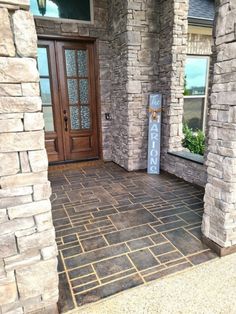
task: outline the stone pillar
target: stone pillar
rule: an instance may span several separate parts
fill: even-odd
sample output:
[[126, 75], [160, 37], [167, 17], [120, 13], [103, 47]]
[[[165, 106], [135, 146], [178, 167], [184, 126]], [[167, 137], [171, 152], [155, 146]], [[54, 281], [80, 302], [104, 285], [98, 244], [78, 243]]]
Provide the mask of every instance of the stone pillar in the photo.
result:
[[113, 140], [112, 157], [114, 161], [129, 170], [143, 169], [147, 167], [147, 135], [148, 115], [147, 111], [148, 105], [148, 94], [157, 90], [158, 72], [157, 66], [158, 54], [158, 1], [154, 0], [143, 1], [137, 0], [112, 0], [110, 7], [111, 42], [112, 50], [112, 92]]
[[158, 1], [154, 0], [145, 1], [135, 0], [128, 0], [127, 7], [128, 11], [127, 20], [127, 43], [128, 47], [127, 79], [126, 90], [128, 97], [128, 116], [129, 136], [128, 151], [129, 149], [128, 170], [146, 169], [147, 165], [147, 145], [148, 141], [147, 137], [148, 131], [148, 98], [150, 94], [157, 91], [158, 77], [158, 69], [157, 65], [158, 59], [159, 42], [158, 37], [159, 27], [158, 20], [159, 8]]
[[172, 165], [167, 154], [168, 151], [178, 151], [183, 150], [182, 145], [182, 137], [183, 100], [184, 84], [184, 69], [187, 50], [188, 10], [188, 0], [160, 0], [160, 44], [159, 69], [159, 89], [163, 95], [163, 110], [164, 108], [162, 123], [162, 168], [172, 173], [175, 173], [175, 164]]
[[48, 164], [44, 141], [44, 125], [41, 100], [39, 96], [39, 75], [36, 67], [37, 39], [33, 18], [28, 11], [29, 5], [29, 0], [0, 0], [0, 313], [56, 313], [56, 303], [58, 299], [57, 252], [54, 230], [52, 223], [50, 197], [51, 191], [47, 176]]
[[211, 247], [217, 251], [220, 256], [236, 251], [236, 66], [236, 7], [235, 0], [219, 0], [217, 6], [217, 10], [214, 33], [216, 60], [214, 67], [213, 83], [209, 116], [209, 132], [207, 162], [207, 174], [208, 178], [205, 193], [205, 208], [202, 227], [203, 237], [204, 241]]
[[127, 44], [126, 37], [127, 11], [127, 0], [111, 0], [109, 7], [110, 42], [111, 44], [111, 102], [112, 124], [112, 160], [121, 166], [127, 169], [128, 167], [128, 103], [126, 90], [127, 74]]

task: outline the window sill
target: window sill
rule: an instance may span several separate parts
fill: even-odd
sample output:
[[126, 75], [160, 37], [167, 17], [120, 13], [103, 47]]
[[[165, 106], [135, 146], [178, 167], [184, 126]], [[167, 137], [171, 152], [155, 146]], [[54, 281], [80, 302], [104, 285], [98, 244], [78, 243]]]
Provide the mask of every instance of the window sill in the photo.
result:
[[178, 151], [174, 152], [169, 152], [167, 153], [173, 156], [177, 157], [194, 162], [198, 164], [199, 164], [203, 165], [204, 163], [204, 157], [198, 154], [193, 153], [185, 151]]

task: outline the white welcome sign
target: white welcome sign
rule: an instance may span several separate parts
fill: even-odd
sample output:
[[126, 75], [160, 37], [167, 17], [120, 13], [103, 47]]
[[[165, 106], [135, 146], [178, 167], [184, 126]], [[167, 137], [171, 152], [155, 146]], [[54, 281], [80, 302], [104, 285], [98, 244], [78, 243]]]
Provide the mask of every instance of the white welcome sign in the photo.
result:
[[161, 116], [162, 98], [161, 94], [156, 93], [158, 94], [151, 94], [149, 98], [149, 127], [148, 150], [148, 168], [147, 172], [150, 174], [159, 174], [160, 172], [160, 153], [161, 131]]

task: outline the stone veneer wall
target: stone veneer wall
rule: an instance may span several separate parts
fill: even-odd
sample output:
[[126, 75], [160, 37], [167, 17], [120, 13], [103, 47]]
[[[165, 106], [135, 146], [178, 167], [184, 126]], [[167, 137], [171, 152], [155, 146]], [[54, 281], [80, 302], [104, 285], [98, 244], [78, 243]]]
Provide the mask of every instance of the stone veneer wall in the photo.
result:
[[177, 152], [183, 150], [182, 143], [183, 136], [182, 131], [183, 101], [184, 77], [184, 69], [187, 50], [188, 14], [188, 0], [180, 0], [176, 1], [168, 0], [160, 0], [160, 46], [159, 69], [159, 90], [163, 95], [162, 133], [161, 168], [185, 180], [199, 185], [204, 186], [206, 181], [206, 172], [202, 165], [168, 154], [168, 152]]
[[159, 48], [159, 42], [158, 38], [159, 26], [158, 22], [159, 16], [159, 8], [158, 1], [154, 0], [142, 1], [138, 0], [134, 1], [128, 0], [127, 28], [128, 48], [128, 62], [127, 71], [128, 79], [126, 89], [128, 95], [129, 129], [129, 153], [128, 170], [133, 170], [142, 169], [147, 167], [147, 157], [148, 111], [148, 100], [149, 94], [157, 91], [158, 77], [158, 67], [157, 67]]
[[98, 108], [98, 113], [100, 110], [101, 116], [101, 121], [102, 137], [101, 141], [102, 145], [103, 158], [106, 160], [111, 160], [111, 127], [113, 122], [105, 120], [105, 112], [111, 112], [111, 88], [110, 65], [111, 59], [108, 26], [108, 5], [110, 5], [110, 1], [106, 0], [94, 0], [94, 9], [93, 7], [94, 15], [94, 22], [90, 24], [76, 21], [64, 21], [56, 19], [42, 18], [35, 18], [37, 35], [48, 35], [70, 37], [78, 38], [81, 37], [88, 37], [97, 38], [96, 43], [98, 60], [99, 70], [99, 83], [98, 90], [99, 94], [98, 96], [100, 103], [102, 109]]
[[126, 36], [127, 14], [127, 2], [122, 0], [110, 0], [109, 15], [109, 32], [111, 51], [112, 58], [111, 67], [111, 102], [112, 124], [111, 135], [112, 133], [112, 160], [127, 169], [128, 167], [128, 140], [129, 136], [128, 125], [128, 102], [126, 90], [127, 74], [127, 40]]
[[48, 163], [44, 143], [44, 126], [43, 115], [41, 111], [41, 100], [39, 96], [39, 77], [36, 65], [36, 47], [37, 39], [33, 19], [28, 10], [29, 0], [0, 0], [0, 161], [0, 295], [0, 313], [18, 314], [23, 313], [57, 313], [56, 305], [58, 298], [57, 252], [54, 230], [52, 223], [50, 197], [51, 191], [47, 176]]
[[148, 104], [148, 94], [157, 90], [158, 71], [157, 67], [158, 53], [158, 2], [154, 0], [143, 1], [139, 0], [129, 0], [125, 1], [117, 0], [112, 0], [110, 8], [110, 17], [111, 33], [110, 33], [112, 52], [111, 56], [112, 60], [111, 66], [112, 94], [112, 114], [113, 118], [112, 133], [112, 159], [120, 165], [124, 167], [128, 170], [133, 170], [146, 168], [147, 156], [147, 134], [148, 116], [147, 112]]
[[235, 0], [220, 0], [218, 3], [215, 33], [216, 62], [214, 66], [214, 73], [210, 107], [208, 151], [207, 160], [207, 182], [205, 194], [205, 210], [203, 220], [202, 231], [206, 238], [210, 239], [221, 248], [225, 248], [233, 246], [236, 251], [236, 149], [236, 72], [235, 68], [236, 60], [236, 31], [235, 27], [236, 15], [236, 5]]
[[188, 13], [188, 0], [179, 0], [175, 1], [171, 0], [160, 0], [161, 5], [160, 10], [161, 14], [160, 19], [160, 46], [159, 69], [160, 73], [159, 78], [160, 89], [163, 95], [162, 134], [162, 168], [168, 171], [168, 162], [166, 162], [166, 153], [169, 151], [178, 151], [182, 150], [182, 126], [183, 104], [184, 74], [184, 69], [187, 47], [187, 37], [188, 23], [187, 19]]
[[206, 167], [204, 163], [202, 164], [186, 159], [168, 154], [166, 156], [165, 162], [167, 163], [168, 161], [168, 172], [173, 174], [180, 178], [181, 178], [188, 182], [204, 187], [206, 184], [207, 178]]
[[[204, 156], [204, 164], [201, 164], [175, 156], [171, 155], [167, 155], [165, 159], [168, 164], [168, 171], [176, 175], [177, 176], [182, 178], [187, 181], [204, 187], [206, 185], [207, 177], [205, 161], [207, 156]], [[211, 55], [212, 51], [212, 36], [208, 35], [191, 33], [188, 33], [187, 42], [187, 54], [196, 55]], [[210, 62], [209, 80], [210, 86], [212, 79], [212, 59]], [[181, 122], [182, 124], [182, 117]], [[207, 134], [207, 128], [206, 131]]]
[[[204, 166], [166, 154], [170, 151], [182, 150], [181, 142], [182, 138], [183, 90], [183, 76], [185, 56], [187, 47], [187, 22], [188, 0], [173, 1], [151, 0], [146, 1], [134, 0], [123, 1], [119, 0], [94, 0], [94, 24], [84, 24], [75, 21], [65, 22], [61, 20], [35, 19], [38, 34], [56, 35], [74, 37], [85, 36], [97, 38], [100, 78], [102, 130], [102, 146], [104, 160], [112, 160], [128, 170], [144, 169], [147, 165], [147, 135], [148, 119], [147, 110], [149, 93], [158, 91], [163, 93], [165, 110], [163, 114], [163, 137], [162, 168], [187, 180], [202, 185], [206, 183], [206, 176]], [[111, 112], [112, 121], [105, 121], [104, 112]]]

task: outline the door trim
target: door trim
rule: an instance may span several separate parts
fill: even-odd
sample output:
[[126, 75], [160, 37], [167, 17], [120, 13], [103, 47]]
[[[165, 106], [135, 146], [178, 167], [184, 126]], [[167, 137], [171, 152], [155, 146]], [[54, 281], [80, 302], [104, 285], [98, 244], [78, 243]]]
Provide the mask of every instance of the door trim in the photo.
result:
[[[103, 160], [102, 139], [102, 126], [101, 107], [101, 103], [100, 82], [99, 59], [97, 46], [98, 44], [98, 39], [94, 37], [80, 36], [76, 35], [78, 34], [66, 36], [59, 35], [37, 34], [38, 41], [49, 40], [65, 41], [76, 42], [82, 41], [90, 43], [93, 43], [94, 57], [94, 66], [95, 76], [94, 80], [95, 88], [94, 95], [95, 93], [96, 114], [97, 130], [98, 152], [98, 158], [85, 159], [87, 160], [96, 159]], [[52, 162], [49, 164], [66, 163], [71, 162], [75, 162], [77, 161], [66, 161], [62, 162], [60, 161], [58, 162]], [[80, 160], [77, 162], [81, 161], [83, 160]]]

